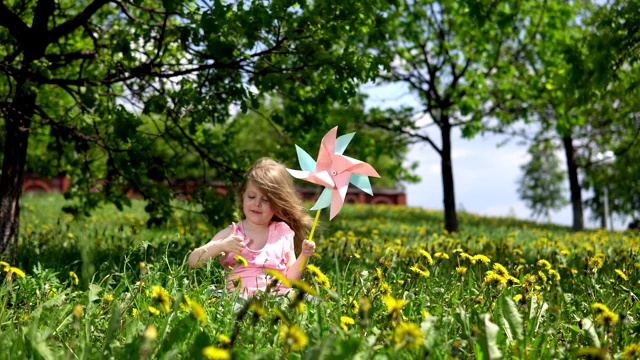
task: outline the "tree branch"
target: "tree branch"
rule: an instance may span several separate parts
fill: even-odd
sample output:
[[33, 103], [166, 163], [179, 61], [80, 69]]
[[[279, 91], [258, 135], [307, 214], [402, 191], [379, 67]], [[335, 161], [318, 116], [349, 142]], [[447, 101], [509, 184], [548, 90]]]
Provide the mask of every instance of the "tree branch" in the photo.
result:
[[[48, 32], [46, 36], [46, 43], [52, 43], [64, 36], [70, 33], [87, 22], [97, 11], [112, 0], [95, 0], [87, 6], [84, 10], [73, 18], [55, 27]], [[1, 9], [0, 7], [0, 13], [2, 13]]]
[[67, 62], [79, 59], [94, 59], [98, 55], [96, 51], [83, 50], [64, 54], [50, 54], [44, 55], [45, 59], [53, 63], [60, 62]]
[[26, 43], [31, 40], [29, 35], [30, 30], [26, 24], [15, 14], [5, 5], [3, 0], [0, 4], [0, 26], [7, 28], [9, 32], [16, 40], [22, 44]]

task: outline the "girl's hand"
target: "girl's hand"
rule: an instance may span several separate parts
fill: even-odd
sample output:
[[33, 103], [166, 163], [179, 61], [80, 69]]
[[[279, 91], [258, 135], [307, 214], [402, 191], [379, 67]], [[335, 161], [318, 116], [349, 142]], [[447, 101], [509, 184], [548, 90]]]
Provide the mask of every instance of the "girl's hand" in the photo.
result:
[[246, 245], [242, 236], [235, 235], [236, 228], [236, 224], [232, 222], [232, 233], [226, 238], [221, 241], [224, 245], [224, 252], [228, 253], [232, 252], [238, 254], [244, 249]]
[[302, 244], [301, 253], [302, 256], [310, 257], [315, 251], [316, 246], [314, 242], [308, 240], [304, 240]]

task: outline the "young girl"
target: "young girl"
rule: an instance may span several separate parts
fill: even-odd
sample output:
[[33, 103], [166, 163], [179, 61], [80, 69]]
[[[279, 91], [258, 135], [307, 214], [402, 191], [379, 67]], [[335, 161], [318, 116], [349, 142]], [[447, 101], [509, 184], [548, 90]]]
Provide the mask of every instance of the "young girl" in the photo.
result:
[[[238, 205], [241, 210], [242, 221], [231, 225], [217, 233], [208, 243], [194, 250], [187, 259], [190, 267], [198, 267], [221, 254], [220, 263], [226, 268], [233, 269], [227, 278], [227, 290], [238, 289], [243, 296], [252, 295], [257, 290], [265, 290], [271, 279], [265, 270], [272, 269], [277, 270], [289, 280], [299, 280], [308, 260], [315, 250], [315, 244], [305, 239], [312, 221], [296, 193], [291, 176], [286, 170], [285, 166], [269, 158], [262, 158], [255, 163], [246, 174], [238, 193]], [[280, 295], [290, 290], [280, 283], [273, 290]], [[236, 259], [237, 254], [246, 259], [246, 266]]]

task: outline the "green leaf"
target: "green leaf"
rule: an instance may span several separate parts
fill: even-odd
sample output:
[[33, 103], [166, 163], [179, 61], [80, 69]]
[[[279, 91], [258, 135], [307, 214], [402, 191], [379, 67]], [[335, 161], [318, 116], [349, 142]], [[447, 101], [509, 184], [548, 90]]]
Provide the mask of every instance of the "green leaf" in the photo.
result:
[[523, 341], [523, 319], [517, 308], [517, 304], [508, 296], [503, 293], [497, 300], [496, 308], [494, 314], [495, 314], [495, 318], [498, 324], [504, 332], [509, 342], [518, 341]]
[[167, 12], [174, 12], [177, 8], [179, 4], [179, 1], [177, 0], [162, 0], [163, 6]]
[[587, 318], [580, 319], [580, 327], [583, 333], [586, 337], [590, 344], [591, 345], [597, 348], [600, 348], [600, 341], [596, 329], [595, 324], [591, 320]]
[[476, 335], [476, 359], [483, 360], [500, 359], [502, 355], [497, 345], [497, 336], [500, 329], [499, 326], [490, 321], [490, 314], [481, 314], [478, 319], [479, 320], [478, 329], [479, 329]]
[[107, 330], [105, 339], [103, 352], [109, 351], [111, 342], [117, 339], [117, 337], [120, 332], [120, 318], [121, 314], [119, 306], [114, 306], [112, 311], [111, 316]]
[[537, 331], [548, 308], [548, 304], [545, 302], [540, 303], [537, 296], [533, 296], [530, 301], [529, 319], [528, 323], [529, 329], [528, 327], [528, 332], [530, 336], [534, 336]]
[[163, 113], [167, 106], [168, 102], [166, 97], [162, 95], [154, 95], [149, 98], [145, 103], [143, 111], [143, 114], [147, 114], [146, 115], [154, 113]]

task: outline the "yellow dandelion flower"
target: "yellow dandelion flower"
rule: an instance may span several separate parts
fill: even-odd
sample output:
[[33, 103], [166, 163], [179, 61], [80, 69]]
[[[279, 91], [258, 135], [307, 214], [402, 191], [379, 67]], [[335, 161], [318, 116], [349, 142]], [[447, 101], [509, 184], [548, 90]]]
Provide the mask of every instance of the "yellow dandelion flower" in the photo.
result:
[[552, 278], [553, 281], [560, 281], [561, 278], [559, 272], [553, 269], [549, 269], [548, 272], [549, 277]]
[[357, 314], [359, 310], [359, 304], [354, 299], [351, 303], [350, 309], [352, 313]]
[[496, 283], [500, 285], [505, 286], [507, 283], [507, 279], [504, 277], [492, 271], [488, 271], [485, 273], [485, 277], [482, 285], [484, 286], [489, 284]]
[[541, 271], [538, 272], [538, 277], [542, 280], [543, 284], [546, 284], [547, 280], [547, 276]]
[[304, 312], [305, 308], [306, 308], [305, 304], [301, 301], [296, 304], [296, 310], [300, 313]]
[[382, 294], [387, 296], [391, 295], [392, 290], [390, 286], [387, 282], [382, 282], [380, 285], [381, 290]]
[[9, 267], [10, 269], [10, 264], [6, 262], [2, 261], [0, 261], [0, 269], [1, 269], [6, 272], [8, 272]]
[[607, 355], [606, 350], [595, 347], [584, 347], [579, 349], [577, 353], [579, 357], [583, 357], [589, 359], [598, 360], [602, 360], [609, 359]]
[[615, 313], [611, 311], [605, 311], [598, 314], [596, 319], [599, 324], [607, 326], [611, 326], [616, 324], [618, 322], [619, 318], [618, 314]]
[[591, 269], [596, 270], [600, 269], [603, 266], [605, 258], [604, 254], [600, 253], [599, 253], [588, 259], [588, 265]]
[[265, 310], [258, 301], [253, 301], [249, 307], [249, 310], [253, 312], [254, 313], [256, 317], [266, 317], [267, 315], [266, 311]]
[[568, 256], [570, 255], [570, 251], [567, 249], [562, 249], [560, 252], [560, 254], [564, 256]]
[[595, 303], [591, 305], [592, 310], [597, 314], [599, 314], [605, 312], [610, 312], [610, 310], [605, 304], [599, 303]]
[[460, 275], [465, 275], [467, 271], [467, 268], [463, 266], [460, 266], [456, 267], [456, 272]]
[[402, 308], [407, 304], [406, 300], [402, 299], [397, 299], [391, 296], [383, 296], [383, 301], [387, 307], [387, 310], [388, 314], [395, 314], [402, 310]]
[[291, 283], [289, 279], [287, 279], [285, 275], [281, 272], [277, 270], [273, 269], [265, 269], [264, 272], [279, 282], [284, 286], [289, 288], [291, 287]]
[[570, 271], [571, 275], [574, 276], [578, 273], [578, 270], [575, 268], [571, 268]]
[[194, 301], [190, 301], [189, 304], [191, 310], [190, 312], [191, 316], [195, 319], [203, 326], [207, 325], [207, 320], [208, 320], [206, 312], [203, 306], [198, 303]]
[[223, 334], [219, 334], [217, 337], [218, 341], [221, 345], [226, 347], [227, 346], [231, 344], [231, 340], [227, 335]]
[[241, 265], [245, 267], [248, 266], [248, 263], [246, 259], [240, 255], [236, 255], [235, 257], [236, 263], [237, 265]]
[[479, 261], [486, 265], [490, 263], [491, 262], [490, 258], [484, 255], [480, 254], [473, 256], [473, 260], [475, 260], [475, 262], [474, 263], [478, 261]]
[[518, 294], [514, 296], [513, 295], [513, 299], [516, 303], [517, 302], [521, 301], [523, 297], [522, 298], [522, 294]]
[[394, 342], [397, 346], [404, 347], [411, 349], [418, 349], [423, 343], [423, 339], [422, 332], [416, 324], [409, 322], [400, 322], [394, 330], [393, 339]]
[[441, 252], [436, 252], [434, 255], [436, 258], [444, 260], [449, 259], [449, 255], [447, 253]]
[[319, 268], [312, 264], [308, 264], [307, 266], [307, 270], [314, 276], [314, 278], [318, 285], [324, 288], [330, 288], [330, 282], [328, 278]]
[[529, 274], [527, 274], [523, 276], [522, 282], [522, 286], [526, 289], [533, 289], [537, 281], [537, 277], [535, 275]]
[[509, 274], [508, 270], [502, 265], [499, 263], [494, 263], [493, 268], [494, 272], [503, 277], [507, 277]]
[[371, 308], [371, 302], [366, 298], [361, 298], [359, 301], [359, 306], [360, 306], [359, 310], [359, 314], [364, 315], [368, 314]]
[[628, 277], [626, 276], [624, 272], [618, 269], [615, 269], [615, 271], [619, 277], [623, 279], [624, 281], [628, 281]]
[[157, 331], [158, 333], [157, 327], [153, 324], [149, 324], [145, 329], [143, 334], [144, 338], [148, 341], [152, 341], [156, 339], [157, 337]]
[[376, 277], [381, 283], [384, 279], [384, 276], [381, 269], [380, 268], [376, 268]]
[[523, 254], [523, 250], [518, 248], [517, 248], [513, 249], [513, 251], [514, 255], [519, 256], [521, 256]]
[[77, 304], [74, 308], [72, 313], [75, 320], [79, 320], [83, 315], [84, 314], [84, 310], [82, 305]]
[[69, 274], [71, 281], [73, 285], [78, 285], [79, 281], [78, 277], [75, 272], [71, 271], [70, 270]]
[[156, 308], [152, 306], [148, 306], [148, 308], [149, 312], [153, 315], [160, 315], [160, 311]]
[[510, 275], [508, 275], [506, 276], [507, 284], [509, 285], [518, 284], [520, 283], [519, 279], [514, 277]]
[[289, 322], [286, 315], [283, 313], [281, 309], [277, 308], [273, 308], [272, 311], [276, 316], [281, 321], [286, 324], [290, 323]]
[[537, 262], [537, 264], [538, 266], [544, 268], [542, 269], [548, 270], [552, 268], [551, 264], [546, 260], [542, 259]]
[[472, 265], [476, 263], [476, 260], [470, 255], [466, 253], [462, 252], [463, 253], [459, 253], [459, 258], [463, 261], [467, 261]]
[[348, 331], [349, 330], [349, 326], [354, 324], [355, 323], [353, 318], [346, 316], [341, 316], [340, 319], [340, 326], [344, 331]]
[[138, 317], [138, 310], [137, 308], [133, 308], [132, 311], [132, 317], [137, 319]]
[[308, 342], [308, 336], [301, 330], [299, 326], [295, 324], [291, 326], [284, 324], [280, 328], [280, 338], [286, 347], [294, 351], [298, 351], [303, 349], [307, 346]]
[[107, 302], [110, 302], [114, 300], [114, 296], [113, 295], [109, 293], [105, 293], [103, 297], [103, 300]]
[[49, 288], [47, 291], [47, 297], [49, 298], [54, 297], [58, 295], [58, 290], [55, 288]]
[[16, 267], [10, 266], [8, 270], [7, 271], [8, 275], [6, 275], [10, 278], [12, 278], [12, 276], [10, 275], [14, 274], [19, 277], [21, 278], [25, 278], [26, 274], [20, 269]]
[[155, 284], [152, 288], [152, 300], [158, 304], [161, 310], [163, 310], [167, 314], [170, 310], [170, 301], [168, 292], [162, 287]]
[[463, 253], [463, 250], [461, 248], [457, 248], [453, 250], [454, 255], [456, 253]]
[[629, 345], [625, 346], [621, 354], [621, 358], [626, 359], [635, 359], [640, 358], [640, 344], [638, 343], [634, 343]]
[[299, 280], [295, 280], [292, 282], [292, 286], [300, 291], [300, 292], [308, 294], [314, 296], [318, 296], [317, 291], [307, 283], [303, 281]]
[[413, 266], [409, 269], [411, 270], [422, 277], [429, 278], [430, 276], [430, 271], [421, 264], [419, 263], [418, 263]]
[[518, 275], [520, 274], [520, 272], [524, 267], [524, 265], [518, 265], [515, 270], [515, 274]]
[[420, 252], [423, 257], [425, 257], [426, 260], [429, 265], [431, 265], [433, 264], [433, 260], [429, 252], [426, 251], [421, 249]]

